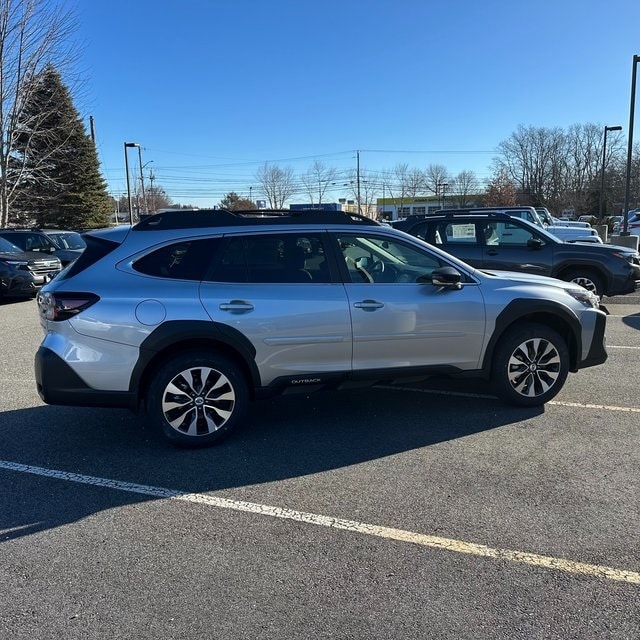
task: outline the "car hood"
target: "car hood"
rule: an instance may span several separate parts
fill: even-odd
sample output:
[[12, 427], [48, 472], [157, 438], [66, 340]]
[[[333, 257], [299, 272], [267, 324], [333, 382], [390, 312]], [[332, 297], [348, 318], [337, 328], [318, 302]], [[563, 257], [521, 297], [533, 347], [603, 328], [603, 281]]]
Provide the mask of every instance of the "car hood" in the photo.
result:
[[30, 252], [0, 252], [0, 258], [5, 260], [14, 261], [27, 261], [30, 263], [36, 262], [45, 264], [50, 263], [54, 263], [50, 266], [59, 265], [60, 261], [57, 257], [48, 255], [44, 256], [39, 252]]
[[593, 242], [571, 242], [561, 241], [558, 246], [563, 251], [577, 252], [582, 256], [588, 257], [591, 252], [602, 254], [615, 254], [636, 255], [638, 252], [634, 249], [630, 247], [605, 243]]
[[494, 270], [480, 270], [481, 274], [492, 276], [518, 284], [522, 283], [527, 284], [533, 284], [549, 286], [565, 290], [572, 287], [574, 288], [579, 285], [554, 278], [546, 276], [518, 272]]

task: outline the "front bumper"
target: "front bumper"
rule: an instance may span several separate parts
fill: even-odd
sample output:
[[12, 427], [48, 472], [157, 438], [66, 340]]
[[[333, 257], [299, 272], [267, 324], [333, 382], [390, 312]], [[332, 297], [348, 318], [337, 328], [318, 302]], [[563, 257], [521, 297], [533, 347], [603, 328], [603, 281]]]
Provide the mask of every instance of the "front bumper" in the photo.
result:
[[595, 320], [595, 325], [592, 342], [588, 354], [582, 361], [578, 362], [578, 369], [594, 366], [604, 363], [607, 359], [605, 330], [606, 326], [606, 316], [604, 310], [603, 313], [598, 313]]

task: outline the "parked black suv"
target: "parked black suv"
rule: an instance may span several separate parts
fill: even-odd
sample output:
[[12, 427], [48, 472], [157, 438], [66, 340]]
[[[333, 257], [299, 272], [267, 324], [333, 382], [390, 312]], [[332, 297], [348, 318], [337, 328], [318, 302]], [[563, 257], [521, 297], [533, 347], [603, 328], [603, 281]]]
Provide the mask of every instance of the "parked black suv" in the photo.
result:
[[543, 229], [524, 220], [497, 212], [460, 212], [451, 211], [441, 214], [432, 214], [404, 229], [408, 233], [440, 248], [479, 269], [516, 271], [554, 277], [579, 284], [600, 296], [611, 296], [631, 293], [640, 287], [640, 257], [637, 251], [626, 247], [592, 243], [565, 243]]
[[85, 246], [84, 242], [79, 234], [75, 232], [44, 229], [32, 229], [2, 228], [0, 232], [0, 237], [4, 238], [24, 251], [46, 253], [58, 257], [63, 267], [79, 257]]
[[4, 238], [0, 237], [0, 299], [6, 297], [34, 297], [43, 285], [53, 279], [60, 271], [62, 267], [60, 261], [57, 257], [34, 252], [25, 252]]

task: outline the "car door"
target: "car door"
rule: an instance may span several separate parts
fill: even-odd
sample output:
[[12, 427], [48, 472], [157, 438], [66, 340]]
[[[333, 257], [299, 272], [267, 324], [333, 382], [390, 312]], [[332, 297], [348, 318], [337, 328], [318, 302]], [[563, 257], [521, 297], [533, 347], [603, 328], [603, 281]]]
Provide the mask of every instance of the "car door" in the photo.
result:
[[353, 333], [353, 372], [393, 368], [404, 369], [446, 365], [466, 370], [478, 368], [485, 337], [485, 307], [479, 286], [470, 276], [466, 276], [460, 289], [444, 289], [430, 284], [430, 277], [433, 270], [449, 264], [446, 259], [437, 253], [400, 239], [391, 238], [373, 232], [336, 233], [337, 249], [342, 257]]
[[551, 275], [553, 260], [553, 244], [529, 225], [523, 224], [517, 219], [506, 220], [492, 220], [484, 222], [484, 229], [482, 234], [484, 238], [482, 268], [488, 270], [522, 271], [538, 275]]
[[330, 262], [326, 246], [327, 234], [323, 232], [305, 232], [275, 233], [228, 235], [219, 261], [201, 284], [200, 291], [202, 303], [212, 320], [238, 330], [252, 343], [256, 352], [255, 359], [264, 386], [278, 379], [313, 374], [350, 372], [352, 355], [350, 314], [345, 290]]

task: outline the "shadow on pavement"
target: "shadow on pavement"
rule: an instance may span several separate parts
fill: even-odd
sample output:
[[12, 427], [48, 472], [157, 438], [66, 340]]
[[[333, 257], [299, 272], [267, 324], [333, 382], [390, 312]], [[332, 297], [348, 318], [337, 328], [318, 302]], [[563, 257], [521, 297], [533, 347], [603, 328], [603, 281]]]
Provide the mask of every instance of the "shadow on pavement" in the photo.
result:
[[[197, 450], [179, 449], [164, 441], [156, 431], [128, 411], [47, 406], [4, 412], [0, 460], [189, 492], [216, 491], [294, 478], [353, 465], [485, 431], [542, 414], [543, 408], [522, 409], [510, 407], [492, 398], [466, 398], [463, 403], [454, 396], [376, 388], [363, 390], [280, 397], [254, 404], [243, 428], [215, 447]], [[146, 501], [150, 497], [68, 482], [62, 492], [74, 497], [63, 504], [46, 499], [51, 483], [58, 480], [0, 469], [8, 488], [0, 496], [0, 542], [61, 525], [116, 506]], [[469, 401], [476, 405], [469, 412]]]

